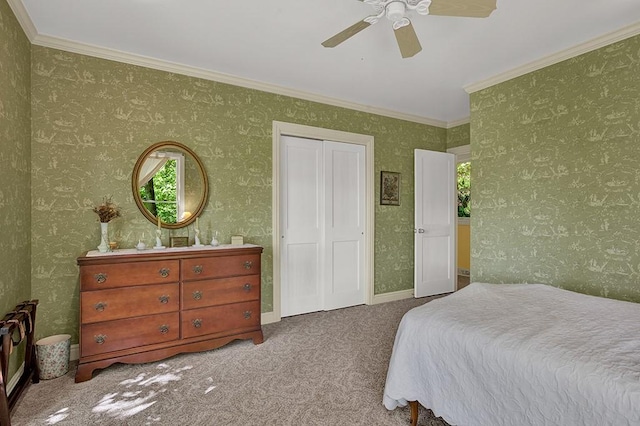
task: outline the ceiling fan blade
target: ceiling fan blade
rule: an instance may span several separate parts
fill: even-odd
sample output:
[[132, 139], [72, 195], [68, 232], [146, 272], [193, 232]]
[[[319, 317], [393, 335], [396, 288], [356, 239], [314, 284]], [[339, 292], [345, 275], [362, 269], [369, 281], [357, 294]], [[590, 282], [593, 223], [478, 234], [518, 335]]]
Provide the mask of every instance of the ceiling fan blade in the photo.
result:
[[409, 24], [398, 29], [394, 30], [395, 35], [403, 58], [411, 57], [420, 52], [422, 48], [416, 34], [414, 28], [410, 22]]
[[476, 17], [480, 18], [487, 17], [496, 9], [496, 0], [432, 0], [429, 10], [429, 15], [468, 17]]
[[334, 47], [338, 45], [371, 25], [370, 23], [363, 20], [358, 22], [342, 31], [330, 38], [326, 40], [322, 43], [322, 46], [330, 48]]

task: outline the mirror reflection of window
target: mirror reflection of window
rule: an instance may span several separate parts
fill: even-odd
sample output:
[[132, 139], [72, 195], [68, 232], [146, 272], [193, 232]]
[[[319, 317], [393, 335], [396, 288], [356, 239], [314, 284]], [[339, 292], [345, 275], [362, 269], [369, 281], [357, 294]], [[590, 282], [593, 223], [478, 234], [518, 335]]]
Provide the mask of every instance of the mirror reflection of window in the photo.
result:
[[138, 181], [140, 196], [146, 209], [154, 216], [159, 218], [165, 223], [176, 223], [186, 218], [188, 212], [185, 212], [184, 199], [184, 181], [185, 159], [184, 154], [178, 152], [164, 151], [155, 151], [146, 158], [141, 168]]

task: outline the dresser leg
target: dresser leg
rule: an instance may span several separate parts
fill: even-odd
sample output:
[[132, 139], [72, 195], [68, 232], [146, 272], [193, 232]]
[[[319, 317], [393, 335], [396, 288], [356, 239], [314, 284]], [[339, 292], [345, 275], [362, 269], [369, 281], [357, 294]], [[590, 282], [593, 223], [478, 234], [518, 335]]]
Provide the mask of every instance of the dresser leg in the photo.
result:
[[86, 381], [91, 379], [93, 374], [94, 368], [86, 364], [82, 364], [78, 365], [77, 370], [75, 377], [75, 383], [78, 383]]
[[263, 338], [263, 334], [261, 330], [254, 334], [252, 338], [254, 345], [257, 345], [263, 343], [264, 339]]

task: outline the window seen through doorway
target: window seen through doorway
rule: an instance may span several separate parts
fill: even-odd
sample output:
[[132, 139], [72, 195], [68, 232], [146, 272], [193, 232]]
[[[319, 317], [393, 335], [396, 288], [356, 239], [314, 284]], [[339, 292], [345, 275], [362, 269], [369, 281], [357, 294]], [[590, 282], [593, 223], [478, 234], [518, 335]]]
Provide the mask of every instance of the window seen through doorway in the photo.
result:
[[471, 163], [468, 162], [457, 163], [457, 179], [458, 201], [458, 217], [469, 218], [471, 213], [470, 185]]

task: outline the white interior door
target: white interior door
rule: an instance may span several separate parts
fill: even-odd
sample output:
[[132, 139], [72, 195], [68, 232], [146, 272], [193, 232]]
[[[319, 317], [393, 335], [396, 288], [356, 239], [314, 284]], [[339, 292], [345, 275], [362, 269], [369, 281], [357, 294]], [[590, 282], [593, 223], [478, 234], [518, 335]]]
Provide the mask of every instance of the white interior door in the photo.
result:
[[419, 150], [415, 150], [415, 266], [414, 289], [415, 297], [420, 297], [451, 292], [455, 291], [456, 281], [456, 219], [457, 215], [456, 206], [456, 180], [455, 155], [447, 153]]
[[288, 316], [321, 310], [335, 309], [365, 303], [364, 265], [365, 197], [365, 146], [314, 140], [282, 135], [281, 140], [281, 256], [281, 316]]
[[282, 317], [321, 310], [323, 306], [322, 267], [322, 249], [324, 225], [323, 196], [322, 144], [312, 140], [288, 136], [281, 136], [282, 169], [281, 183], [282, 187], [281, 208], [282, 230], [281, 253], [281, 277]]
[[342, 308], [364, 303], [365, 294], [364, 281], [365, 181], [365, 146], [349, 144], [324, 141], [325, 207], [325, 257], [325, 310]]

